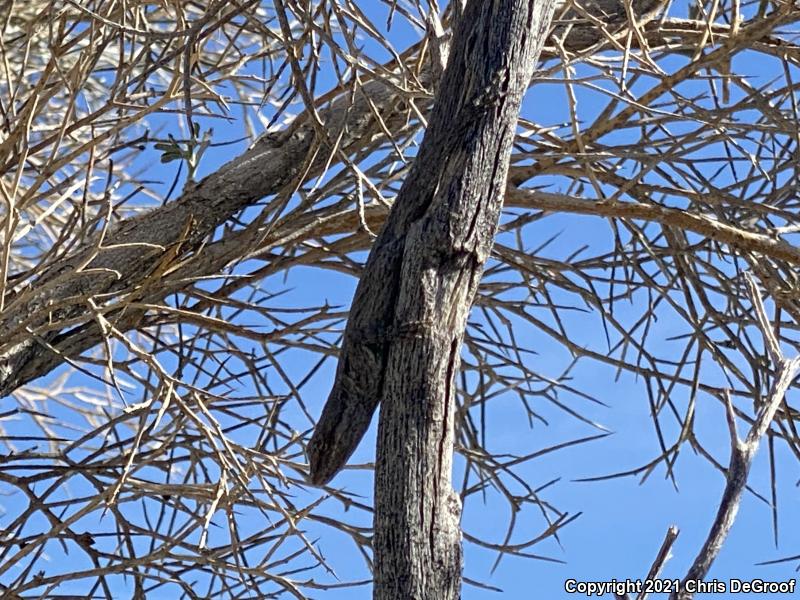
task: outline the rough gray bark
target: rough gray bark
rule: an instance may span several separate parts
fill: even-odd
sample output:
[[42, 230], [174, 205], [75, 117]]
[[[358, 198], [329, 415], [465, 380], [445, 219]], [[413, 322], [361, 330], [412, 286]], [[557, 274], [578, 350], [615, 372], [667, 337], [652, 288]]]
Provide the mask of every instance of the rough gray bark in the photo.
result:
[[420, 151], [368, 260], [355, 296], [333, 391], [309, 447], [312, 479], [319, 483], [332, 477], [353, 449], [338, 442], [367, 428], [375, 404], [382, 399], [375, 487], [375, 599], [446, 599], [459, 597], [461, 574], [460, 503], [451, 486], [455, 399], [454, 382], [467, 318], [497, 226], [520, 105], [547, 33], [555, 3], [526, 0], [470, 0], [455, 34], [451, 55]]
[[[433, 144], [455, 144], [459, 137], [476, 132], [471, 121], [483, 110], [477, 106], [459, 106], [460, 113], [455, 113], [454, 98], [447, 104], [448, 120], [441, 130], [435, 130], [430, 126], [414, 167], [372, 249], [353, 300], [340, 354], [334, 384], [311, 440], [307, 446], [311, 482], [319, 485], [330, 481], [344, 465], [367, 430], [382, 395], [389, 344], [399, 335], [405, 335], [407, 324], [394, 325], [397, 297], [400, 292], [400, 271], [404, 247], [410, 227], [422, 217], [429, 206], [436, 191], [442, 192], [442, 178], [452, 177], [453, 173], [443, 171], [448, 150], [444, 151]], [[573, 10], [564, 15], [564, 23], [555, 28], [554, 35], [564, 38], [563, 44], [573, 49], [584, 48], [598, 42], [603, 36], [594, 25], [588, 26], [581, 24]], [[583, 3], [585, 11], [598, 18], [610, 13], [614, 20], [606, 21], [621, 26], [626, 22], [625, 10], [617, 0], [588, 1]], [[636, 4], [638, 14], [649, 13], [659, 4], [658, 0], [644, 0]], [[462, 94], [467, 91], [461, 88], [467, 69], [462, 64], [456, 91]], [[536, 42], [543, 46], [552, 16], [548, 16], [544, 31]], [[494, 89], [502, 80], [498, 79], [486, 89]], [[526, 73], [530, 73], [536, 62], [526, 66]], [[489, 91], [482, 102], [491, 102]], [[441, 90], [438, 103], [443, 103]], [[466, 12], [462, 22], [469, 17]]]
[[390, 297], [385, 284], [376, 296], [392, 300], [392, 325], [386, 346], [375, 482], [375, 600], [418, 599], [452, 600], [460, 597], [461, 567], [460, 500], [451, 487], [455, 402], [455, 380], [467, 318], [497, 227], [521, 100], [546, 37], [554, 7], [554, 0], [470, 0], [454, 37], [454, 45], [419, 156], [395, 203], [398, 213], [408, 220], [404, 238], [394, 238], [399, 264], [393, 266]]
[[396, 241], [400, 263], [393, 272], [392, 323], [386, 351], [375, 477], [374, 594], [375, 600], [418, 599], [454, 600], [460, 597], [461, 569], [460, 499], [451, 487], [455, 402], [455, 381], [467, 318], [497, 227], [521, 101], [545, 40], [555, 6], [554, 0], [470, 0], [456, 31], [450, 58], [417, 160], [396, 201], [397, 212], [410, 219], [403, 241]]

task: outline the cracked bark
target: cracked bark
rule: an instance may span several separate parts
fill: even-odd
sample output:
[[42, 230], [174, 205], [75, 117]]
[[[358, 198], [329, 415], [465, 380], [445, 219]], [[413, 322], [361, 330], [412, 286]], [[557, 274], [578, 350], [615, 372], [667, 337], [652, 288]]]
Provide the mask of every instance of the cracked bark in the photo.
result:
[[[430, 124], [411, 173], [372, 248], [352, 303], [339, 358], [334, 384], [307, 449], [310, 466], [309, 481], [318, 485], [329, 482], [345, 464], [368, 428], [379, 403], [384, 383], [389, 344], [397, 334], [393, 322], [396, 299], [399, 293], [401, 261], [411, 225], [420, 219], [431, 203], [433, 194], [452, 173], [443, 171], [454, 167], [444, 164], [445, 159], [450, 160], [441, 148], [449, 144], [460, 150], [467, 144], [466, 137], [474, 134], [472, 120], [478, 118], [481, 111], [474, 106], [454, 106], [456, 95], [448, 103], [449, 113], [446, 127], [435, 130]], [[583, 23], [573, 11], [564, 16], [563, 23], [555, 25], [552, 34], [563, 38], [563, 47], [575, 50], [588, 47], [604, 38], [595, 25]], [[623, 5], [616, 0], [587, 0], [581, 4], [586, 12], [610, 25], [623, 26], [628, 20]], [[641, 0], [635, 3], [636, 15], [651, 15], [661, 4], [660, 0]], [[549, 30], [550, 14], [538, 41], [538, 50], [523, 71], [531, 74]], [[462, 71], [452, 93], [465, 94], [463, 86], [465, 74], [476, 65], [461, 66]], [[443, 106], [444, 91], [440, 91], [437, 102]], [[487, 85], [490, 90], [498, 86], [495, 82]], [[478, 30], [464, 34], [476, 37]], [[511, 135], [518, 115], [514, 114]]]
[[459, 598], [461, 578], [460, 503], [451, 486], [455, 401], [455, 378], [467, 318], [498, 223], [521, 100], [546, 37], [554, 8], [554, 0], [470, 0], [454, 36], [451, 54], [420, 151], [370, 255], [355, 295], [333, 389], [309, 448], [312, 481], [326, 482], [346, 460], [354, 445], [367, 426], [378, 399], [381, 403], [375, 484], [375, 599], [448, 599]]
[[[459, 498], [451, 487], [455, 402], [455, 377], [467, 318], [497, 227], [520, 105], [549, 28], [555, 1], [521, 0], [470, 0], [454, 36], [453, 49], [418, 157], [391, 211], [408, 218], [406, 234], [398, 245], [392, 286], [381, 285], [379, 295], [391, 299], [392, 327], [386, 342], [375, 479], [374, 594], [375, 600], [418, 599], [454, 600], [460, 597], [462, 567]], [[389, 233], [396, 235], [397, 220], [390, 214]]]

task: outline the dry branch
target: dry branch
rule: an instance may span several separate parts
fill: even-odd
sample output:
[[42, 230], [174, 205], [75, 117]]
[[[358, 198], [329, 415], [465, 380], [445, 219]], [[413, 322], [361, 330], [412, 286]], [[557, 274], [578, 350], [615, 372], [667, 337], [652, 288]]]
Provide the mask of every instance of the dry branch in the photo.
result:
[[[315, 596], [319, 590], [369, 583], [372, 503], [349, 488], [370, 481], [371, 463], [351, 465], [347, 489], [307, 487], [305, 448], [319, 405], [320, 376], [338, 352], [347, 311], [336, 287], [362, 275], [362, 262], [417, 154], [435, 86], [426, 69], [431, 53], [445, 54], [450, 12], [443, 12], [444, 41], [429, 2], [281, 1], [281, 16], [270, 1], [0, 1], [0, 281], [1, 367], [0, 459], [2, 595], [67, 594], [77, 586], [103, 598], [127, 585], [133, 597]], [[773, 331], [782, 348], [800, 353], [800, 278], [797, 273], [797, 67], [800, 8], [782, 0], [710, 3], [688, 20], [682, 3], [634, 2], [632, 16], [621, 3], [604, 0], [562, 4], [530, 94], [547, 100], [525, 106], [517, 130], [501, 227], [468, 321], [455, 394], [456, 486], [466, 506], [486, 498], [509, 509], [502, 540], [465, 530], [464, 543], [500, 556], [554, 559], [533, 548], [576, 519], [547, 501], [547, 485], [531, 481], [529, 466], [562, 449], [604, 437], [592, 406], [614, 398], [581, 383], [588, 362], [642, 382], [658, 452], [627, 469], [645, 478], [661, 470], [677, 482], [690, 453], [727, 475], [727, 458], [714, 455], [699, 426], [704, 402], [730, 403], [741, 424], [752, 426], [776, 372], [752, 332], [760, 319], [740, 281], [742, 271], [752, 270], [775, 309]], [[518, 425], [570, 420], [592, 431], [541, 449], [538, 436], [511, 457], [494, 453], [494, 409], [512, 409]], [[768, 460], [800, 460], [793, 383], [770, 426]], [[340, 551], [331, 552], [327, 532], [344, 537], [365, 560], [362, 571], [333, 574]], [[777, 536], [779, 465], [771, 463], [772, 511]], [[420, 34], [407, 50], [395, 49], [399, 30]], [[212, 160], [238, 158], [196, 184]], [[384, 5], [395, 26], [369, 20]], [[254, 139], [268, 126], [270, 132], [243, 152], [236, 139]], [[531, 515], [542, 519], [539, 531], [527, 532]], [[547, 346], [549, 367], [533, 352]], [[312, 283], [294, 274], [313, 268]], [[468, 571], [465, 582], [488, 587]]]
[[682, 582], [682, 589], [671, 593], [670, 600], [692, 600], [694, 593], [686, 590], [686, 581], [697, 582], [703, 581], [721, 549], [734, 523], [747, 482], [753, 459], [765, 434], [772, 424], [779, 407], [784, 401], [785, 395], [800, 370], [800, 356], [789, 359], [784, 357], [766, 312], [758, 289], [751, 274], [746, 273], [744, 278], [764, 341], [764, 345], [775, 368], [775, 372], [769, 394], [760, 404], [757, 414], [743, 441], [739, 437], [736, 425], [736, 417], [730, 396], [726, 396], [726, 413], [731, 445], [731, 458], [726, 474], [726, 483], [715, 518], [708, 535]]
[[[137, 299], [145, 293], [148, 300], [157, 299], [174, 290], [152, 289], [152, 283], [168, 270], [197, 261], [195, 254], [212, 232], [247, 207], [268, 196], [291, 193], [305, 181], [319, 174], [328, 162], [331, 150], [315, 133], [322, 122], [342, 153], [364, 148], [407, 117], [410, 100], [426, 98], [423, 89], [408, 89], [402, 72], [364, 84], [353, 97], [348, 93], [340, 95], [329, 108], [311, 108], [283, 132], [263, 136], [249, 150], [185, 191], [178, 200], [140, 216], [107, 225], [81, 249], [55, 262], [35, 277], [20, 275], [24, 282], [6, 294], [0, 321], [0, 398], [44, 375], [64, 360], [98, 344], [103, 337], [90, 323], [76, 331], [73, 326], [88, 316], [87, 299], [103, 294]], [[577, 50], [602, 42], [603, 36], [595, 26], [565, 26], [566, 47]], [[607, 14], [604, 22], [612, 29], [625, 23], [624, 10], [613, 0], [606, 0], [590, 9], [597, 14]], [[195, 276], [217, 272], [237, 257], [229, 252], [205, 269], [188, 267]], [[176, 76], [160, 101], [163, 105], [179, 97]], [[120, 315], [123, 332], [138, 325], [137, 315]], [[263, 230], [250, 239], [237, 243], [237, 248], [250, 248], [255, 241], [263, 241]], [[647, 0], [638, 10], [647, 15], [657, 3]], [[170, 255], [170, 264], [164, 264], [164, 255]], [[426, 82], [425, 72], [421, 73], [421, 84]]]

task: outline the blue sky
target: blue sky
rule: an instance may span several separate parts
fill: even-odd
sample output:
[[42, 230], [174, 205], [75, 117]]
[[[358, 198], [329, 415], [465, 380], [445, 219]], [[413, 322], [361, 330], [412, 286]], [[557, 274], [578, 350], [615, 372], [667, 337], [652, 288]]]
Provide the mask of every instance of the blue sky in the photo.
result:
[[[588, 483], [575, 480], [635, 469], [660, 453], [648, 414], [649, 409], [642, 381], [627, 373], [618, 378], [612, 368], [582, 360], [573, 371], [573, 385], [608, 404], [608, 408], [582, 404], [587, 413], [614, 433], [600, 441], [550, 454], [531, 462], [524, 471], [533, 486], [559, 479], [542, 496], [566, 512], [583, 515], [560, 533], [560, 545], [551, 539], [530, 551], [559, 560], [564, 564], [506, 556], [494, 573], [490, 573], [497, 554], [465, 544], [467, 576], [500, 588], [508, 598], [563, 598], [565, 579], [606, 581], [610, 579], [641, 578], [647, 573], [669, 525], [676, 525], [681, 531], [662, 577], [683, 577], [711, 526], [725, 482], [723, 475], [685, 446], [676, 465], [677, 489], [659, 466], [643, 485], [636, 476]], [[776, 448], [779, 476], [780, 522], [780, 548], [774, 547], [770, 507], [751, 494], [746, 494], [736, 523], [708, 578], [727, 578], [779, 580], [795, 577], [794, 563], [757, 567], [755, 563], [797, 553], [797, 538], [792, 507], [798, 498], [798, 467], [781, 445]], [[590, 434], [585, 425], [552, 408], [547, 415], [550, 425], [530, 428], [510, 396], [506, 401], [493, 402], [488, 417], [489, 450], [520, 454]], [[609, 227], [603, 219], [570, 217], [548, 218], [541, 229], [529, 228], [527, 246], [536, 246], [538, 240], [559, 231], [563, 234], [544, 253], [551, 258], [565, 258], [580, 242], [610, 249]], [[484, 505], [479, 500], [467, 504], [462, 521], [465, 531], [491, 542], [502, 543], [509, 517], [507, 504], [490, 495]], [[721, 405], [705, 396], [698, 401], [697, 430], [705, 445], [721, 460], [727, 460], [729, 440]], [[522, 115], [545, 125], [566, 121], [563, 85], [536, 86], [527, 96]], [[530, 362], [552, 376], [569, 357], [548, 338], [521, 326], [518, 332], [527, 346], [540, 351]], [[775, 74], [756, 54], [737, 57], [735, 71], [753, 76], [752, 85], [759, 86]], [[769, 498], [769, 468], [764, 447], [756, 459], [750, 481], [754, 489]], [[599, 320], [576, 317], [575, 333], [583, 334], [582, 344], [603, 347]], [[664, 315], [653, 342], [669, 353], [668, 338], [684, 331], [675, 329], [677, 322]], [[587, 121], [601, 107], [599, 94], [578, 91], [581, 114]], [[519, 542], [537, 534], [540, 524], [530, 515], [511, 540]], [[464, 599], [497, 597], [496, 593], [465, 585]], [[706, 368], [703, 376], [715, 380], [720, 374]], [[359, 451], [370, 458], [372, 445], [364, 448]], [[620, 303], [618, 311], [625, 315], [626, 304]], [[628, 307], [633, 316], [640, 313], [632, 307]], [[681, 14], [677, 2], [673, 14]]]
[[[602, 581], [644, 577], [670, 524], [681, 530], [663, 578], [683, 577], [709, 529], [725, 482], [722, 474], [685, 446], [676, 465], [677, 490], [660, 465], [643, 484], [637, 476], [590, 482], [578, 481], [637, 468], [659, 455], [643, 381], [628, 373], [619, 375], [610, 367], [581, 358], [571, 372], [571, 385], [592, 395], [607, 406], [592, 403], [576, 395], [562, 394], [559, 399], [613, 432], [603, 439], [549, 453], [526, 464], [519, 471], [534, 488], [555, 480], [540, 496], [563, 512], [582, 515], [560, 532], [558, 541], [551, 538], [526, 550], [553, 561], [506, 556], [492, 573], [497, 553], [465, 542], [465, 576], [502, 589], [502, 595], [465, 584], [462, 598], [563, 598], [565, 579]], [[799, 465], [780, 444], [776, 448], [781, 506], [780, 548], [774, 547], [770, 506], [746, 493], [736, 524], [709, 577], [724, 579], [757, 577], [772, 581], [795, 577], [794, 563], [757, 567], [755, 563], [800, 553], [793, 508], [798, 499]], [[508, 393], [491, 402], [486, 421], [488, 449], [496, 453], [521, 454], [599, 433], [545, 401], [535, 407], [548, 424], [527, 421], [516, 397]], [[335, 271], [300, 267], [265, 280], [263, 288], [283, 294], [275, 305], [290, 306], [348, 305], [356, 281]], [[606, 219], [561, 215], [525, 227], [525, 247], [530, 250], [556, 233], [560, 234], [540, 255], [562, 261], [583, 243], [593, 251], [610, 250], [614, 239]], [[473, 496], [464, 508], [463, 527], [466, 533], [492, 543], [502, 543], [510, 515], [507, 503], [490, 490], [483, 500]], [[327, 528], [308, 524], [309, 537], [318, 538], [317, 545], [343, 580], [368, 578], [364, 562], [351, 541]], [[556, 378], [573, 358], [542, 331], [518, 321], [514, 328], [520, 344], [535, 350], [525, 362], [532, 370]], [[559, 125], [568, 119], [563, 85], [554, 82], [534, 87], [524, 103], [523, 116], [544, 125]], [[702, 393], [698, 400], [697, 431], [706, 447], [726, 463], [729, 442], [722, 405]], [[596, 315], [576, 313], [566, 317], [578, 343], [600, 350], [607, 349], [601, 322]], [[334, 361], [329, 359], [302, 391], [313, 415], [319, 415], [333, 378]], [[651, 348], [668, 357], [679, 347], [668, 338], [683, 333], [680, 322], [665, 311], [654, 328]], [[370, 498], [373, 479], [369, 471], [347, 470], [333, 484]], [[540, 535], [543, 528], [542, 518], [530, 507], [520, 513], [512, 544]], [[159, 189], [168, 189], [179, 163], [159, 164], [151, 147], [139, 160], [149, 167], [148, 178], [164, 181]], [[243, 143], [209, 149], [200, 167], [201, 174], [210, 172], [247, 146]], [[387, 35], [398, 50], [412, 44], [419, 36], [399, 15]], [[751, 473], [751, 487], [769, 497], [769, 467], [763, 447]], [[225, 126], [218, 121], [197, 118], [203, 128], [215, 127], [214, 143], [234, 140], [242, 133], [241, 121]], [[765, 81], [773, 76], [755, 54], [739, 58], [735, 69]], [[309, 357], [299, 352], [288, 352], [281, 365], [295, 378], [310, 370]], [[586, 120], [603, 107], [604, 96], [580, 89], [579, 104]], [[618, 304], [616, 316], [623, 322], [632, 322], [640, 313], [642, 296]], [[331, 599], [369, 598], [369, 587], [308, 594]], [[374, 460], [374, 426], [350, 462], [355, 464]], [[357, 2], [376, 24], [386, 24], [387, 7], [379, 2]], [[152, 123], [181, 138], [181, 122], [161, 117]], [[387, 60], [388, 54], [365, 38], [364, 49], [377, 61]], [[342, 506], [330, 498], [320, 509], [332, 516], [343, 514]], [[346, 515], [350, 521], [368, 525], [369, 515], [352, 508]], [[289, 405], [287, 417], [304, 428], [298, 407]], [[335, 80], [333, 73], [320, 72], [320, 91]], [[675, 402], [686, 403], [687, 389], [677, 387]], [[712, 366], [702, 372], [711, 382], [721, 376]], [[255, 512], [247, 525], [256, 530], [263, 525]], [[57, 549], [48, 568], [59, 568]], [[550, 182], [553, 191], [563, 191], [554, 177]], [[5, 503], [8, 511], [14, 511], [14, 498]], [[669, 441], [679, 430], [666, 428]], [[473, 310], [474, 324], [484, 319]], [[120, 597], [128, 596], [121, 582]], [[500, 243], [513, 243], [501, 236]]]
[[[722, 474], [685, 446], [676, 465], [677, 487], [667, 479], [662, 465], [642, 484], [637, 476], [591, 482], [576, 481], [637, 468], [659, 454], [642, 380], [626, 373], [617, 378], [612, 368], [582, 359], [574, 370], [572, 384], [608, 404], [607, 408], [579, 402], [575, 403], [614, 434], [596, 442], [549, 454], [528, 464], [522, 472], [533, 487], [558, 479], [541, 495], [560, 509], [581, 516], [560, 533], [560, 544], [551, 539], [528, 550], [564, 563], [505, 556], [492, 574], [497, 554], [465, 543], [465, 573], [468, 577], [502, 589], [505, 598], [563, 598], [565, 579], [598, 580], [642, 578], [650, 567], [668, 527], [675, 524], [681, 531], [662, 577], [683, 577], [711, 526], [725, 482]], [[754, 563], [797, 553], [797, 540], [791, 507], [797, 500], [798, 467], [781, 447], [776, 449], [780, 475], [779, 496], [782, 504], [780, 548], [774, 546], [769, 506], [747, 493], [733, 530], [709, 577], [778, 580], [794, 577], [793, 563], [759, 567]], [[494, 452], [521, 453], [593, 434], [586, 426], [551, 407], [540, 408], [550, 424], [529, 427], [513, 397], [492, 403], [488, 416], [488, 448]], [[549, 258], [565, 258], [581, 243], [610, 250], [610, 229], [603, 219], [571, 216], [548, 218], [542, 228], [529, 228], [528, 247], [559, 231], [561, 236], [544, 252]], [[473, 498], [464, 510], [463, 527], [467, 533], [495, 543], [502, 543], [509, 516], [508, 505], [489, 493], [485, 502]], [[698, 400], [697, 431], [706, 447], [725, 462], [729, 441], [721, 404], [705, 396]], [[566, 121], [563, 85], [554, 84], [536, 87], [526, 98], [523, 115], [545, 125]], [[529, 360], [536, 369], [555, 376], [570, 357], [549, 338], [522, 326], [518, 332], [524, 344], [539, 351]], [[323, 289], [331, 304], [347, 298], [351, 288], [320, 282], [315, 271], [297, 270], [291, 280], [308, 303]], [[603, 333], [598, 318], [578, 316], [573, 329], [587, 346], [603, 348]], [[347, 542], [320, 540], [320, 547], [349, 574], [361, 560], [345, 554]], [[664, 314], [653, 337], [655, 347], [668, 354], [673, 345], [666, 339], [682, 332], [677, 321]], [[751, 475], [752, 488], [769, 497], [769, 474], [766, 451], [761, 449]], [[755, 54], [737, 59], [736, 71], [753, 75], [755, 86], [772, 76]], [[333, 483], [370, 494], [371, 477], [358, 471], [341, 475]], [[521, 542], [540, 533], [541, 523], [532, 512], [523, 516], [512, 542]], [[586, 120], [602, 107], [599, 94], [579, 91], [579, 101]], [[374, 436], [372, 431], [353, 459], [355, 463], [373, 460]], [[465, 584], [464, 599], [494, 598], [497, 594]], [[324, 593], [325, 598], [368, 597], [368, 592], [345, 591]], [[331, 368], [319, 384], [319, 408], [329, 386]], [[626, 309], [633, 319], [640, 309], [620, 303], [617, 314], [624, 322]], [[393, 29], [397, 47], [404, 47], [404, 35]], [[720, 375], [709, 367], [703, 376], [715, 381]], [[379, 13], [378, 3], [363, 6], [367, 12]]]

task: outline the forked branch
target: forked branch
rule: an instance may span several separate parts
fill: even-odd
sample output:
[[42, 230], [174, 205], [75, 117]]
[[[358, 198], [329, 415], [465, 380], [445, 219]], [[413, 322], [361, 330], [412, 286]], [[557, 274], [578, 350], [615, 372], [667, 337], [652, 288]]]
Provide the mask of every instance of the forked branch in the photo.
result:
[[683, 580], [682, 588], [671, 595], [670, 600], [689, 600], [694, 597], [694, 592], [687, 590], [686, 583], [702, 581], [706, 576], [723, 545], [735, 520], [747, 482], [749, 472], [760, 442], [770, 425], [800, 367], [800, 356], [788, 359], [783, 354], [769, 321], [759, 292], [751, 275], [746, 273], [745, 280], [759, 328], [763, 336], [766, 350], [775, 367], [775, 373], [769, 395], [759, 407], [755, 419], [743, 441], [739, 438], [736, 426], [736, 418], [730, 394], [726, 394], [726, 412], [731, 444], [731, 457], [726, 476], [726, 484], [714, 522], [702, 547]]

